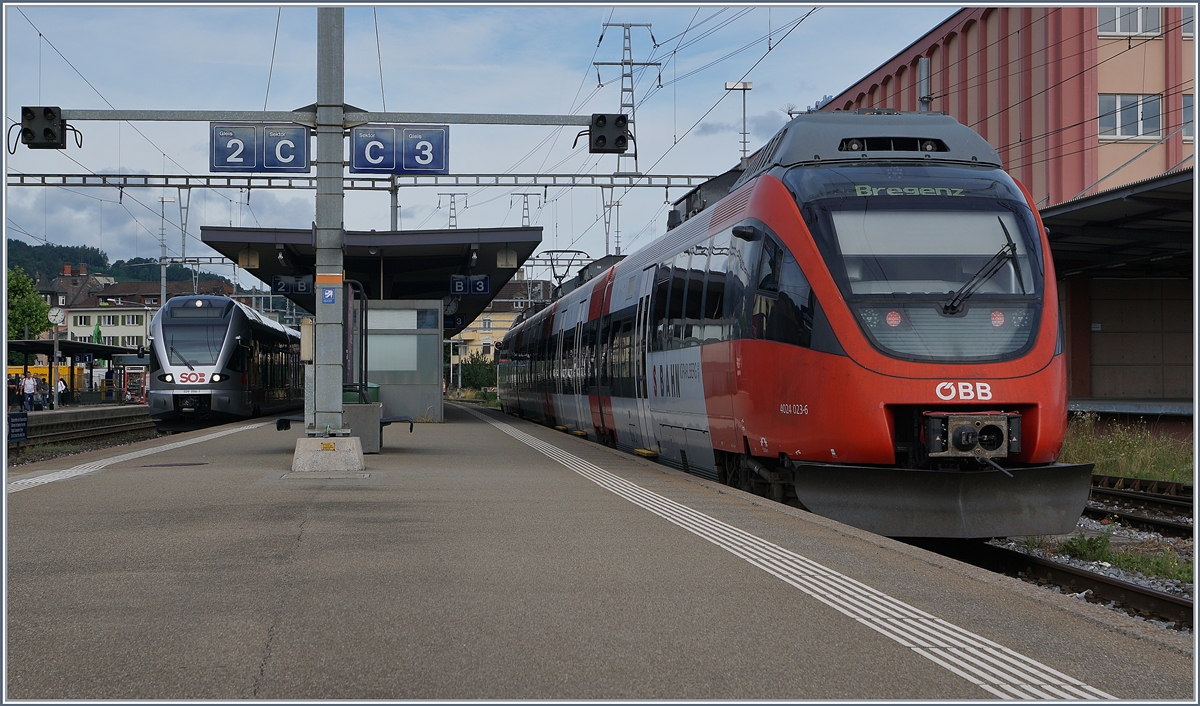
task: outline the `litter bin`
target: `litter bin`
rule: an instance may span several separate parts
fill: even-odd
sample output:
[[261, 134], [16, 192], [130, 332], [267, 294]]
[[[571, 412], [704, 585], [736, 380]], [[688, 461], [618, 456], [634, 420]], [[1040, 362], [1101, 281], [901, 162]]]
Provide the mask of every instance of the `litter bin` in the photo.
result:
[[[361, 403], [358, 391], [357, 386], [344, 386], [343, 393], [343, 403]], [[379, 391], [380, 385], [373, 383], [367, 383], [367, 393], [368, 401], [372, 403], [379, 403]]]

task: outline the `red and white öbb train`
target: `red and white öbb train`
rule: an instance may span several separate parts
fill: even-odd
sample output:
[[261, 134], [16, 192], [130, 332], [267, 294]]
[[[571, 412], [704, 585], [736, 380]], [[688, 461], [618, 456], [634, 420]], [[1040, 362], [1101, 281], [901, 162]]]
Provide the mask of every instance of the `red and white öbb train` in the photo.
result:
[[945, 114], [870, 111], [800, 114], [761, 150], [726, 196], [512, 328], [499, 346], [501, 403], [507, 411], [888, 536], [969, 538], [1067, 533], [1073, 529], [1088, 496], [1091, 466], [1055, 464], [1067, 425], [1065, 371], [1052, 260], [1044, 229], [1027, 190], [1003, 171], [998, 155], [980, 136]]

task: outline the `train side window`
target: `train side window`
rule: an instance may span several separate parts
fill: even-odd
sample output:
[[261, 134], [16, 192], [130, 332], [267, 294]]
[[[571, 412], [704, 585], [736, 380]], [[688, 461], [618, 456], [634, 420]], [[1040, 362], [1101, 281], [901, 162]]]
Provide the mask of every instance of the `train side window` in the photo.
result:
[[760, 241], [749, 242], [732, 237], [729, 241], [729, 252], [726, 270], [726, 288], [724, 300], [724, 324], [729, 327], [726, 335], [730, 339], [736, 339], [750, 337], [751, 331], [750, 324], [751, 306], [754, 294], [753, 278], [760, 249]]
[[795, 257], [785, 248], [780, 248], [780, 264], [778, 269], [777, 294], [769, 309], [765, 322], [764, 335], [765, 339], [806, 347], [811, 346], [815, 301], [815, 296]]
[[779, 273], [782, 263], [782, 250], [773, 238], [764, 238], [757, 275], [757, 291], [755, 295], [751, 320], [751, 338], [760, 339], [765, 338], [765, 326], [776, 304], [779, 285]]
[[227, 365], [228, 370], [239, 373], [245, 372], [245, 368], [246, 348], [239, 343], [232, 351]]
[[709, 249], [704, 243], [695, 247], [691, 261], [689, 273], [689, 279], [685, 302], [683, 340], [685, 346], [693, 346], [700, 345], [703, 341], [701, 328], [703, 324], [703, 300], [705, 292], [705, 277], [708, 266]]
[[690, 252], [685, 251], [676, 256], [671, 281], [671, 291], [667, 311], [668, 327], [666, 345], [667, 349], [675, 349], [680, 347], [683, 336], [684, 311]]
[[652, 296], [652, 313], [650, 325], [650, 351], [662, 351], [665, 345], [667, 308], [669, 295], [670, 281], [670, 266], [659, 265], [656, 270], [655, 277], [655, 284]]
[[563, 381], [563, 394], [572, 395], [576, 394], [575, 389], [574, 369], [575, 357], [575, 327], [571, 326], [563, 331], [562, 336], [562, 366], [564, 373], [562, 377]]

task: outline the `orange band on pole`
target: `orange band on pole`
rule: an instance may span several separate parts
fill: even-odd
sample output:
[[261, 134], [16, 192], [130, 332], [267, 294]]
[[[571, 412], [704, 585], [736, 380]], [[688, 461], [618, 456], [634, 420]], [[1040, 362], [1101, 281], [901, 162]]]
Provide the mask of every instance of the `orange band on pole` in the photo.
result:
[[315, 274], [315, 284], [341, 284], [343, 281], [342, 275], [330, 274]]

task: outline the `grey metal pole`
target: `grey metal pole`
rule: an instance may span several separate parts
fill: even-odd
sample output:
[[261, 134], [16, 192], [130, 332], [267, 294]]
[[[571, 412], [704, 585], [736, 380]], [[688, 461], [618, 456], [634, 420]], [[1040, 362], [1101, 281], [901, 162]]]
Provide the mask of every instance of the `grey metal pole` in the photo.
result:
[[392, 175], [390, 189], [390, 231], [398, 231], [398, 183], [396, 177]]
[[315, 390], [306, 390], [306, 396], [313, 393], [315, 401], [315, 425], [310, 434], [344, 433], [342, 416], [343, 320], [342, 303], [336, 299], [345, 296], [343, 284], [343, 207], [344, 41], [344, 8], [319, 7], [318, 12], [317, 63], [316, 170], [317, 195], [314, 241], [316, 252]]

